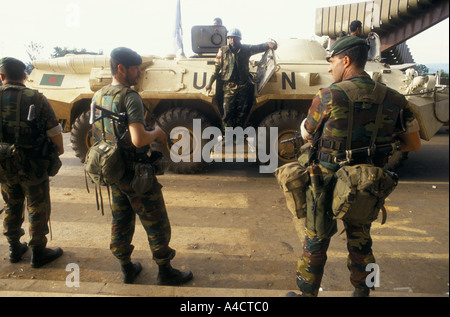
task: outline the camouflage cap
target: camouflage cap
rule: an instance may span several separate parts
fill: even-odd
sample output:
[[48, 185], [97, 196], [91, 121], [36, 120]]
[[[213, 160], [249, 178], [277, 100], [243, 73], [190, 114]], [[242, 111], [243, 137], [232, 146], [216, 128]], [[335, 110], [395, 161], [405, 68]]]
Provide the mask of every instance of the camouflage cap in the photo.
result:
[[365, 40], [353, 35], [348, 35], [341, 38], [334, 42], [330, 48], [330, 52], [328, 56], [326, 58], [328, 62], [331, 57], [332, 57], [341, 53], [353, 47], [361, 45], [368, 46], [367, 42]]
[[112, 50], [110, 55], [112, 59], [116, 61], [118, 63], [123, 65], [127, 67], [132, 66], [137, 66], [142, 64], [142, 60], [141, 56], [134, 51], [128, 48], [124, 47], [119, 47]]
[[26, 65], [21, 61], [15, 58], [11, 57], [5, 57], [1, 59], [0, 60], [0, 67], [6, 66], [9, 67], [11, 66], [21, 68], [19, 69], [24, 70], [26, 69]]

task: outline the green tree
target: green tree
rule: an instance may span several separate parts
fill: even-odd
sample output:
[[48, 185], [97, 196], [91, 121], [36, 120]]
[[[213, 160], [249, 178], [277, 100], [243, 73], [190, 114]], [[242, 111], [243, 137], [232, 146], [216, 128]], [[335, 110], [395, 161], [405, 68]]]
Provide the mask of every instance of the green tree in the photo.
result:
[[26, 45], [26, 52], [29, 58], [29, 61], [25, 62], [26, 68], [26, 73], [29, 75], [34, 68], [33, 63], [33, 61], [38, 59], [41, 58], [42, 51], [44, 47], [42, 44], [32, 41], [31, 40], [30, 44]]
[[444, 70], [441, 69], [439, 72], [441, 78], [449, 78], [449, 73], [444, 71]]
[[82, 54], [100, 55], [104, 52], [101, 51], [97, 52], [88, 52], [85, 48], [79, 49], [73, 48], [75, 49], [70, 49], [66, 47], [62, 48], [57, 46], [58, 47], [54, 47], [54, 51], [51, 55], [52, 58], [63, 57], [68, 54], [73, 54], [77, 55]]
[[429, 68], [426, 66], [422, 64], [417, 64], [416, 67], [417, 73], [418, 71], [419, 76], [423, 76], [428, 75], [429, 72]]

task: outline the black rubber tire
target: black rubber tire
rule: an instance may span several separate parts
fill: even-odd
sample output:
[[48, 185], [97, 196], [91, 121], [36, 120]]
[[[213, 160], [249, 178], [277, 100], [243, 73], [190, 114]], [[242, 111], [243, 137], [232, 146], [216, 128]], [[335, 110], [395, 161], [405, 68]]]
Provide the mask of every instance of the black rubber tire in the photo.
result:
[[[292, 109], [284, 109], [279, 111], [272, 113], [263, 119], [259, 125], [261, 127], [266, 127], [267, 142], [269, 142], [269, 135], [270, 127], [278, 127], [278, 166], [280, 166], [296, 160], [294, 142], [287, 142], [282, 145], [281, 141], [295, 137], [300, 131], [300, 125], [304, 117], [300, 112]], [[302, 138], [298, 138], [296, 141], [298, 152], [304, 143]], [[267, 151], [269, 149], [266, 144]]]
[[83, 113], [77, 118], [72, 126], [70, 139], [72, 146], [72, 148], [75, 152], [75, 154], [83, 163], [85, 158], [86, 154], [89, 149], [93, 144], [91, 129], [91, 124], [89, 123], [90, 115], [90, 111]]
[[[178, 127], [182, 127], [188, 129], [191, 138], [195, 137], [193, 134], [193, 119], [201, 119], [201, 132], [207, 127], [211, 126], [210, 121], [202, 114], [198, 111], [186, 108], [177, 107], [167, 111], [160, 116], [159, 121], [166, 132], [171, 133], [172, 129]], [[182, 174], [190, 174], [197, 173], [203, 170], [209, 163], [205, 162], [202, 157], [201, 162], [194, 162], [192, 157], [194, 149], [192, 149], [192, 141], [191, 143], [191, 150], [189, 160], [188, 162], [181, 161], [176, 163], [171, 160], [170, 155], [170, 149], [167, 143], [164, 145], [156, 144], [152, 146], [155, 150], [161, 151], [166, 159], [169, 163], [168, 169], [171, 171]], [[195, 144], [201, 144], [200, 151], [209, 140], [201, 139], [201, 134], [199, 139]], [[176, 143], [177, 139], [172, 141]]]

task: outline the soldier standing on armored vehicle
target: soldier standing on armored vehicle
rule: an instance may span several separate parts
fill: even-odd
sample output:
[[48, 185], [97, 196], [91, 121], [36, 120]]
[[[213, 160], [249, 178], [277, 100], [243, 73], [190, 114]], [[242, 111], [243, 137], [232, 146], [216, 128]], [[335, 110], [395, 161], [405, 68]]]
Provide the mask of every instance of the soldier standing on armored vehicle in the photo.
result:
[[[63, 251], [59, 248], [52, 249], [46, 248], [47, 242], [46, 236], [49, 232], [48, 224], [51, 211], [49, 176], [54, 176], [61, 166], [58, 156], [64, 153], [62, 133], [62, 128], [58, 121], [52, 108], [45, 97], [36, 91], [25, 87], [24, 83], [26, 76], [24, 63], [14, 58], [6, 57], [0, 60], [0, 74], [3, 85], [0, 89], [0, 138], [1, 144], [0, 165], [0, 178], [2, 195], [5, 202], [4, 229], [4, 233], [10, 246], [10, 263], [19, 262], [29, 246], [32, 250], [31, 266], [37, 268], [49, 263], [62, 255]], [[30, 239], [28, 244], [20, 241], [20, 237], [25, 233], [22, 227], [25, 198], [27, 202]]]
[[[364, 70], [368, 53], [366, 41], [351, 35], [337, 40], [330, 49], [331, 53], [327, 59], [330, 64], [329, 70], [335, 82], [327, 88], [323, 89], [314, 97], [306, 119], [301, 124], [303, 139], [313, 139], [314, 150], [310, 161], [320, 168], [311, 174], [311, 185], [317, 180], [323, 184], [327, 175], [337, 175], [341, 169], [354, 166], [383, 167], [387, 160], [388, 152], [379, 152], [375, 149], [382, 148], [382, 144], [389, 144], [397, 139], [400, 143], [402, 151], [419, 151], [420, 141], [417, 122], [405, 97], [394, 90], [374, 82]], [[335, 195], [332, 188], [330, 198], [320, 204], [310, 200], [307, 205], [305, 239], [302, 256], [298, 262], [297, 271], [297, 284], [302, 292], [302, 296], [317, 296], [320, 286], [327, 257], [326, 253], [332, 236], [337, 232], [336, 221], [333, 214]], [[365, 270], [368, 263], [375, 263], [370, 232], [372, 218], [362, 223], [347, 221], [343, 218], [347, 236], [348, 262], [351, 283], [355, 288], [353, 296], [369, 296], [370, 288], [365, 281], [370, 272]], [[348, 152], [356, 154], [360, 148], [359, 155], [349, 156]], [[379, 209], [374, 208], [375, 220]], [[356, 210], [364, 215], [365, 211], [363, 207], [363, 211]], [[319, 200], [319, 195], [313, 198]], [[288, 293], [290, 297], [296, 294]]]
[[[135, 173], [134, 168], [137, 159], [142, 160], [142, 155], [146, 155], [152, 142], [162, 143], [166, 142], [167, 137], [161, 128], [157, 127], [150, 131], [145, 128], [144, 108], [142, 100], [137, 92], [128, 87], [136, 84], [141, 74], [139, 67], [142, 63], [142, 57], [129, 48], [118, 47], [111, 52], [110, 66], [113, 79], [112, 83], [104, 87], [94, 95], [92, 101], [94, 105], [104, 107], [116, 113], [121, 112], [119, 106], [126, 113], [127, 121], [127, 131], [122, 131], [118, 128], [119, 139], [123, 139], [127, 147], [123, 149], [125, 165], [125, 173], [119, 182], [111, 185], [112, 195], [112, 228], [110, 248], [114, 256], [120, 261], [125, 283], [132, 283], [143, 268], [139, 262], [131, 263], [131, 255], [134, 248], [131, 244], [135, 228], [135, 214], [138, 215], [147, 234], [150, 247], [153, 257], [159, 268], [157, 283], [161, 285], [177, 285], [185, 283], [192, 279], [193, 275], [191, 271], [181, 272], [171, 267], [170, 262], [175, 257], [175, 251], [169, 247], [171, 229], [160, 185], [155, 175], [151, 174], [149, 181], [153, 186], [140, 195], [132, 185], [132, 181]], [[111, 139], [114, 130], [111, 126], [105, 133]], [[122, 94], [126, 94], [123, 100], [123, 104], [118, 105]], [[94, 138], [98, 139], [99, 135], [94, 134]], [[98, 127], [93, 128], [95, 134]]]
[[266, 51], [268, 49], [276, 49], [277, 45], [273, 42], [269, 42], [257, 45], [249, 45], [241, 44], [242, 37], [240, 30], [236, 28], [233, 28], [227, 33], [228, 45], [221, 47], [217, 54], [215, 64], [215, 69], [208, 84], [205, 88], [209, 92], [215, 80], [219, 78], [223, 80], [224, 102], [224, 106], [223, 123], [224, 127], [235, 127], [239, 126], [243, 127], [252, 106], [254, 89], [249, 77], [249, 60], [252, 55]]

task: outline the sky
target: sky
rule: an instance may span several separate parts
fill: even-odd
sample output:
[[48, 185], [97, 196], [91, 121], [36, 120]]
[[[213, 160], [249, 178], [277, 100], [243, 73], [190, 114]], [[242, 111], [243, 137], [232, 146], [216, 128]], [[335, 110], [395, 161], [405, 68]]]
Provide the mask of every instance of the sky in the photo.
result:
[[[174, 53], [174, 34], [177, 0], [58, 0], [0, 0], [2, 3], [0, 13], [0, 21], [2, 28], [0, 39], [0, 57], [13, 56], [26, 62], [30, 61], [25, 49], [32, 42], [38, 43], [44, 47], [40, 57], [45, 59], [49, 58], [54, 46], [82, 49], [97, 52], [102, 51], [107, 54], [115, 47], [120, 46], [130, 47], [142, 55], [152, 55], [163, 56]], [[190, 32], [194, 25], [210, 25], [215, 17], [221, 17], [227, 29], [234, 27], [240, 28], [243, 37], [242, 42], [249, 44], [259, 44], [271, 38], [278, 40], [289, 38], [320, 39], [315, 34], [315, 14], [316, 8], [360, 2], [360, 0], [316, 0], [312, 1], [298, 0], [180, 0], [184, 48], [186, 56], [192, 56]], [[449, 26], [448, 19], [407, 41], [416, 63], [422, 64], [433, 63], [449, 63]]]

